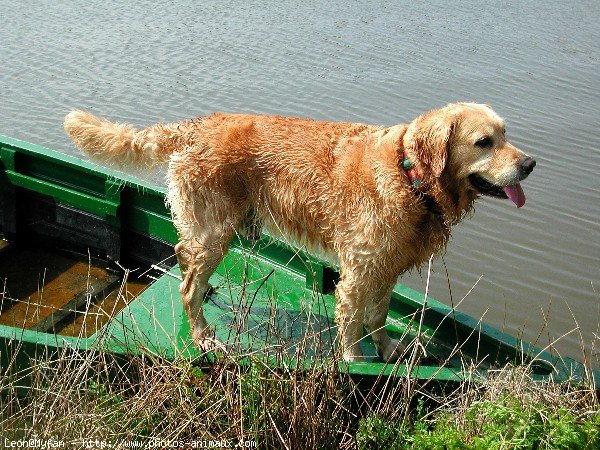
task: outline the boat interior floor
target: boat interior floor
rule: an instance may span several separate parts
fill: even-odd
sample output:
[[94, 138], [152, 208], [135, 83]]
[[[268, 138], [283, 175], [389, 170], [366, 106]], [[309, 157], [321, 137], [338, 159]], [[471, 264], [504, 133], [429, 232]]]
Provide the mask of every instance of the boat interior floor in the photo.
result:
[[136, 271], [119, 271], [108, 268], [106, 261], [87, 255], [74, 252], [21, 244], [15, 245], [0, 239], [0, 324], [53, 333], [59, 332], [63, 335], [89, 337], [119, 312], [134, 298], [151, 283], [152, 279], [145, 275], [139, 276], [141, 269]]

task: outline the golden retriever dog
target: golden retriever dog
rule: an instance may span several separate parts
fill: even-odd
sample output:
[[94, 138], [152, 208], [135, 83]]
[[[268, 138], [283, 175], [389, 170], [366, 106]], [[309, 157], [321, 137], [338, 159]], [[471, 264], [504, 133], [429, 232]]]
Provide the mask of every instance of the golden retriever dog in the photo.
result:
[[202, 313], [202, 303], [209, 289], [209, 278], [223, 257], [235, 233], [248, 225], [264, 227], [271, 233], [329, 256], [340, 268], [340, 279], [336, 287], [335, 319], [344, 360], [359, 361], [363, 358], [359, 344], [365, 328], [370, 333], [383, 360], [394, 361], [403, 356], [405, 345], [389, 337], [385, 330], [391, 290], [400, 274], [419, 266], [445, 248], [452, 226], [462, 219], [480, 195], [511, 199], [520, 208], [526, 199], [519, 183], [534, 169], [535, 161], [507, 141], [503, 120], [488, 106], [474, 103], [454, 103], [420, 116], [410, 123], [388, 127], [351, 123], [334, 123], [286, 117], [219, 113], [178, 123], [160, 124], [138, 131], [128, 124], [115, 124], [81, 111], [73, 111], [65, 117], [64, 128], [76, 144], [95, 160], [120, 166], [168, 163], [168, 201], [180, 239], [175, 248], [183, 278], [180, 290], [195, 341], [202, 349], [217, 344]]

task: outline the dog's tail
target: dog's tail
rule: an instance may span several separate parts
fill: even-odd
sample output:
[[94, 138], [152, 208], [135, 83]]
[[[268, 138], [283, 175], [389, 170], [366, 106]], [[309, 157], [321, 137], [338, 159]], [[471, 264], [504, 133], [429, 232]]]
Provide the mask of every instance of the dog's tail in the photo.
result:
[[104, 164], [114, 165], [120, 168], [138, 168], [144, 165], [148, 167], [162, 163], [168, 160], [170, 155], [175, 149], [175, 133], [168, 131], [169, 126], [155, 125], [139, 132], [130, 124], [113, 123], [107, 120], [79, 110], [74, 110], [67, 114], [64, 120], [64, 129], [78, 147], [88, 154], [92, 159]]

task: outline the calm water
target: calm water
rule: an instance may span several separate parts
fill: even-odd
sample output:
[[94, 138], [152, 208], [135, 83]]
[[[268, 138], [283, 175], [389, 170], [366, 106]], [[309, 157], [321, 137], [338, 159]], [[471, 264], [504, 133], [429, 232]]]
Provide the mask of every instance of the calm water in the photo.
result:
[[[481, 199], [473, 217], [456, 228], [445, 259], [455, 304], [476, 284], [459, 308], [512, 333], [519, 333], [543, 346], [579, 326], [554, 346], [563, 354], [581, 357], [579, 332], [598, 366], [598, 352], [592, 348], [600, 321], [600, 3], [595, 0], [552, 2], [520, 1], [480, 3], [438, 1], [401, 6], [400, 2], [346, 1], [203, 1], [171, 2], [143, 1], [117, 2], [92, 0], [85, 2], [0, 0], [3, 21], [0, 27], [0, 132], [71, 153], [76, 152], [62, 132], [61, 118], [74, 106], [138, 125], [198, 116], [220, 110], [270, 113], [390, 125], [408, 121], [423, 112], [455, 100], [471, 100], [489, 103], [506, 119], [509, 139], [539, 160], [535, 173], [523, 185], [528, 198], [526, 206], [518, 211], [511, 202]], [[430, 294], [445, 302], [451, 301], [443, 263], [436, 260]], [[423, 291], [426, 277], [416, 273], [404, 277], [405, 283]]]

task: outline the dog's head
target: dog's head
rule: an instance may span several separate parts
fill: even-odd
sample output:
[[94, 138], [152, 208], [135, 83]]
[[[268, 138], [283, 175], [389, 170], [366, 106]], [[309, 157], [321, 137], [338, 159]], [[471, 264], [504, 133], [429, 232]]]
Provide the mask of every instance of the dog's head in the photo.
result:
[[460, 210], [468, 209], [473, 200], [480, 194], [500, 198], [509, 198], [520, 208], [525, 202], [525, 196], [519, 183], [533, 171], [536, 161], [507, 141], [504, 122], [489, 106], [472, 103], [454, 103], [420, 117], [411, 123], [405, 135], [404, 144], [409, 153], [421, 164], [425, 177], [429, 179], [430, 185], [437, 185], [439, 191], [450, 195]]

